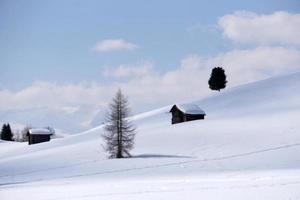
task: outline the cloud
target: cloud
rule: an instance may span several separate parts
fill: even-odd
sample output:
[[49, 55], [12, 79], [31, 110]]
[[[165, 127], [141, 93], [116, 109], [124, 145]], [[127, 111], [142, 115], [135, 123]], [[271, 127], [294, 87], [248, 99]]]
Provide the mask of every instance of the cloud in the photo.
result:
[[[5, 99], [0, 99], [0, 122], [4, 122], [2, 120], [24, 124], [30, 124], [34, 126], [46, 126], [50, 125], [67, 131], [79, 131], [90, 127], [90, 123], [98, 112], [103, 111], [112, 95], [109, 91], [111, 89], [107, 86], [103, 87], [101, 84], [93, 82], [83, 82], [76, 84], [60, 84], [49, 82], [36, 82], [31, 85], [18, 91], [0, 90], [0, 97]], [[100, 124], [103, 121], [99, 121]]]
[[181, 60], [180, 65], [173, 70], [162, 74], [150, 74], [139, 78], [133, 79], [124, 85], [127, 91], [130, 91], [133, 97], [136, 96], [141, 102], [145, 102], [147, 104], [154, 102], [158, 104], [162, 102], [165, 104], [171, 103], [177, 101], [188, 101], [192, 99], [199, 99], [211, 93], [207, 84], [212, 68], [216, 66], [220, 66], [224, 67], [228, 78], [228, 86], [231, 87], [263, 79], [282, 74], [295, 72], [300, 70], [300, 50], [281, 47], [258, 47], [253, 49], [241, 50], [234, 50], [211, 57], [204, 57], [200, 55], [191, 55], [187, 56]]
[[25, 108], [30, 109], [38, 107], [45, 107], [62, 108], [65, 104], [74, 106], [82, 104], [87, 104], [100, 105], [104, 102], [99, 101], [98, 96], [98, 92], [105, 89], [100, 84], [93, 82], [83, 82], [76, 84], [65, 84], [61, 85], [56, 83], [46, 82], [41, 81], [39, 82], [34, 82], [31, 86], [27, 87], [22, 90], [14, 92], [7, 90], [0, 90], [0, 96], [9, 99], [8, 101], [1, 99], [0, 110], [5, 108], [8, 109], [20, 109]]
[[123, 39], [106, 39], [108, 40], [103, 40], [97, 43], [93, 49], [94, 51], [99, 52], [107, 52], [123, 50], [134, 50], [138, 48], [139, 48], [138, 45], [131, 43]]
[[211, 57], [204, 57], [200, 55], [188, 55], [181, 60], [179, 65], [172, 70], [165, 73], [159, 73], [151, 62], [144, 61], [133, 64], [117, 66], [110, 71], [108, 75], [119, 77], [127, 76], [128, 80], [119, 82], [117, 78], [113, 83], [105, 84], [97, 82], [83, 82], [75, 84], [60, 84], [49, 82], [36, 82], [20, 91], [0, 90], [0, 119], [7, 121], [25, 124], [29, 123], [38, 126], [51, 125], [58, 128], [70, 131], [78, 131], [93, 127], [102, 123], [101, 116], [104, 116], [107, 105], [110, 101], [117, 89], [121, 87], [129, 99], [134, 112], [139, 112], [178, 102], [196, 100], [213, 93], [208, 87], [207, 82], [212, 68], [216, 66], [220, 66], [224, 67], [228, 78], [228, 87], [236, 86], [242, 84], [247, 83], [285, 73], [289, 73], [300, 70], [300, 52], [298, 49], [283, 47], [257, 47], [257, 48], [242, 50], [234, 50]]
[[116, 67], [105, 67], [104, 72], [103, 70], [103, 75], [107, 77], [123, 78], [127, 78], [138, 77], [144, 76], [153, 72], [153, 66], [152, 62], [148, 61], [145, 61], [134, 64], [122, 64]]
[[[220, 66], [224, 68], [228, 78], [228, 87], [231, 87], [286, 73], [300, 71], [300, 51], [298, 47], [300, 43], [299, 14], [292, 14], [285, 12], [276, 12], [270, 15], [260, 15], [250, 12], [235, 12], [224, 16], [219, 19], [219, 25], [223, 31], [224, 36], [237, 43], [254, 44], [254, 47], [246, 49], [233, 49], [214, 56], [207, 57], [195, 54], [185, 56], [172, 70], [162, 73], [158, 70], [160, 66], [155, 66], [151, 61], [144, 61], [128, 64], [123, 64], [116, 66], [105, 66], [102, 74], [103, 78], [112, 78], [109, 83], [105, 83], [89, 81], [76, 83], [67, 83], [61, 84], [50, 82], [36, 82], [18, 91], [0, 89], [0, 122], [11, 122], [23, 124], [31, 124], [35, 126], [49, 126], [73, 132], [91, 128], [102, 123], [106, 108], [117, 89], [122, 88], [125, 94], [129, 96], [129, 100], [135, 113], [145, 111], [162, 106], [174, 103], [201, 99], [201, 98], [213, 93], [208, 87], [208, 80], [213, 67]], [[93, 50], [101, 52], [120, 50], [133, 50], [139, 47], [122, 39], [101, 40]]]
[[294, 14], [282, 11], [275, 12], [269, 15], [260, 15], [252, 12], [242, 11], [238, 11], [228, 15], [223, 16], [219, 19], [218, 23], [222, 31], [224, 36], [237, 43], [256, 44], [264, 45], [275, 44], [300, 45], [300, 14]]
[[295, 72], [300, 70], [300, 51], [296, 49], [291, 48], [277, 47], [257, 47], [257, 48], [242, 50], [234, 50], [206, 59], [204, 65], [216, 66], [220, 66], [224, 67], [227, 72], [229, 79], [229, 85], [234, 86], [251, 82], [286, 73], [290, 73]]

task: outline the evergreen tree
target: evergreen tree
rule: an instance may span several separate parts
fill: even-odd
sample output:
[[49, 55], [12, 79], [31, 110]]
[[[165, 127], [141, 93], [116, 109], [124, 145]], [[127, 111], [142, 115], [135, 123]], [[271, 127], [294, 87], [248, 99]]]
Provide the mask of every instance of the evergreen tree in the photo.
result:
[[208, 82], [209, 86], [209, 88], [213, 90], [217, 90], [220, 91], [220, 90], [225, 88], [227, 82], [225, 72], [223, 68], [219, 67], [216, 67], [212, 69], [211, 76]]
[[109, 158], [122, 158], [125, 156], [130, 156], [129, 151], [133, 148], [134, 142], [135, 133], [135, 129], [131, 123], [126, 119], [129, 117], [130, 111], [128, 103], [128, 99], [123, 95], [120, 89], [119, 89], [112, 101], [109, 107], [107, 118], [107, 122], [105, 126], [105, 133], [102, 135], [106, 143], [105, 149], [109, 154]]
[[8, 141], [13, 141], [13, 136], [10, 125], [8, 122], [7, 127], [7, 137]]
[[4, 124], [2, 128], [1, 135], [1, 139], [3, 140], [12, 141], [13, 136], [9, 123], [8, 124]]
[[1, 140], [4, 140], [7, 128], [6, 124], [3, 124], [1, 132]]

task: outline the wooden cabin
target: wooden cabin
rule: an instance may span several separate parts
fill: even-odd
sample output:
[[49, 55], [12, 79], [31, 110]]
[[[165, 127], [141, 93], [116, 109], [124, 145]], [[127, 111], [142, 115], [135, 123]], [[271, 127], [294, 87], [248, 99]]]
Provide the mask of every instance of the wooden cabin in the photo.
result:
[[198, 105], [194, 104], [175, 104], [177, 105], [173, 105], [170, 111], [172, 114], [172, 124], [195, 120], [203, 120], [206, 114], [205, 113]]
[[48, 129], [40, 129], [42, 128], [38, 129], [36, 128], [34, 129], [29, 129], [28, 133], [27, 133], [29, 145], [39, 143], [46, 142], [50, 141], [50, 137], [52, 134], [50, 130]]

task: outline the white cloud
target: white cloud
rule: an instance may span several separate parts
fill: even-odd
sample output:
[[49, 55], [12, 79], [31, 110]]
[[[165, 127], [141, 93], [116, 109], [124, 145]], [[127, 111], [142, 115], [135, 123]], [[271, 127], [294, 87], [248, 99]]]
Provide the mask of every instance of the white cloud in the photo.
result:
[[[110, 101], [118, 87], [122, 88], [125, 94], [129, 96], [130, 102], [134, 111], [138, 112], [177, 102], [194, 100], [199, 99], [209, 94], [213, 93], [208, 87], [207, 83], [212, 67], [216, 66], [220, 66], [224, 67], [228, 78], [228, 85], [229, 87], [262, 79], [281, 74], [300, 70], [300, 51], [296, 49], [280, 47], [258, 47], [253, 49], [243, 50], [234, 50], [212, 57], [204, 57], [197, 55], [191, 55], [182, 59], [179, 65], [175, 69], [165, 73], [157, 73], [150, 62], [144, 61], [135, 65], [124, 65], [124, 72], [120, 73], [113, 70], [111, 75], [124, 76], [130, 75], [135, 72], [136, 76], [130, 76], [128, 80], [120, 82], [117, 81], [108, 85], [95, 82], [84, 82], [76, 84], [61, 84], [45, 82], [37, 82], [28, 87], [18, 91], [0, 90], [0, 119], [4, 119], [10, 121], [25, 124], [29, 123], [33, 125], [52, 125], [57, 128], [65, 129], [80, 130], [92, 127], [102, 122], [98, 117], [105, 114], [104, 110]], [[142, 65], [146, 69], [141, 72], [136, 72], [136, 68], [143, 68]]]
[[[122, 88], [128, 97], [135, 112], [143, 111], [173, 103], [200, 99], [213, 92], [208, 87], [207, 83], [212, 68], [216, 66], [222, 66], [225, 70], [228, 77], [228, 87], [251, 82], [273, 76], [300, 70], [300, 51], [295, 45], [300, 44], [300, 34], [299, 14], [292, 14], [284, 12], [276, 12], [270, 15], [259, 15], [248, 12], [235, 12], [235, 13], [221, 17], [218, 24], [223, 30], [224, 35], [235, 42], [259, 44], [259, 46], [249, 49], [235, 49], [210, 57], [204, 57], [196, 54], [187, 56], [181, 60], [179, 65], [166, 73], [159, 73], [152, 62], [146, 61], [129, 64], [124, 64], [114, 67], [106, 67], [102, 75], [113, 79], [114, 81], [108, 84], [102, 84], [98, 82], [82, 82], [75, 84], [60, 84], [49, 82], [36, 82], [20, 91], [0, 90], [0, 120], [10, 121], [10, 122], [40, 126], [48, 125], [71, 131], [77, 131], [89, 128], [101, 123], [107, 105], [118, 88]], [[132, 50], [139, 47], [120, 38], [115, 40], [103, 40], [96, 45], [94, 50], [102, 52], [118, 50]], [[284, 44], [286, 47], [274, 46], [263, 46], [267, 44]], [[291, 43], [293, 47], [289, 47]]]
[[300, 45], [300, 14], [294, 14], [282, 11], [276, 12], [272, 14], [268, 15], [259, 15], [255, 13], [251, 12], [243, 11], [238, 11], [228, 15], [223, 16], [220, 18], [218, 23], [221, 28], [223, 32], [224, 36], [235, 42], [240, 43], [245, 43], [264, 44], [262, 45], [271, 44], [287, 44]]
[[[1, 123], [4, 119], [7, 121], [24, 124], [30, 124], [36, 126], [46, 126], [50, 125], [62, 129], [69, 131], [78, 131], [91, 126], [82, 126], [88, 122], [93, 121], [93, 117], [106, 107], [108, 101], [112, 94], [108, 91], [110, 90], [108, 86], [103, 87], [101, 84], [92, 82], [84, 82], [76, 84], [60, 84], [48, 82], [36, 82], [31, 85], [23, 89], [18, 91], [0, 90], [0, 97], [5, 99], [0, 99], [0, 115]], [[99, 125], [102, 121], [98, 121]]]
[[30, 86], [22, 90], [16, 92], [5, 90], [0, 91], [0, 96], [8, 99], [4, 104], [1, 99], [0, 109], [20, 109], [25, 108], [30, 109], [39, 107], [43, 107], [62, 108], [65, 104], [75, 106], [79, 104], [87, 104], [100, 105], [104, 102], [99, 101], [99, 96], [98, 92], [104, 90], [102, 86], [97, 83], [91, 82], [84, 82], [76, 84], [68, 84], [60, 85], [56, 83], [44, 82], [35, 82]]
[[103, 75], [107, 77], [125, 78], [126, 77], [139, 77], [144, 76], [150, 73], [152, 73], [153, 68], [153, 64], [151, 62], [147, 61], [143, 61], [135, 64], [122, 64], [116, 67], [106, 67], [104, 70]]
[[176, 101], [186, 101], [192, 99], [197, 99], [205, 96], [211, 92], [208, 88], [207, 82], [212, 68], [216, 66], [221, 66], [225, 68], [228, 79], [228, 86], [230, 87], [255, 81], [282, 74], [295, 72], [300, 70], [300, 51], [296, 49], [292, 49], [280, 47], [258, 47], [253, 49], [243, 50], [235, 50], [220, 54], [214, 57], [204, 57], [197, 55], [191, 55], [181, 60], [181, 64], [175, 69], [164, 74], [159, 74], [142, 77], [138, 79], [134, 79], [126, 84], [128, 91], [137, 91], [142, 93], [140, 94], [133, 94], [133, 96], [139, 96], [138, 98], [143, 102], [152, 103], [150, 102], [156, 101], [157, 103], [162, 102], [166, 104]]
[[131, 43], [123, 39], [106, 39], [108, 40], [103, 40], [97, 43], [93, 49], [94, 51], [101, 52], [119, 51], [120, 50], [134, 50], [138, 48], [138, 45]]
[[256, 47], [258, 48], [243, 50], [234, 50], [224, 53], [212, 58], [208, 58], [206, 61], [206, 65], [217, 66], [223, 66], [228, 73], [229, 81], [229, 85], [233, 86], [250, 82], [282, 74], [287, 73], [295, 72], [300, 70], [300, 51], [296, 49], [287, 48], [281, 47]]

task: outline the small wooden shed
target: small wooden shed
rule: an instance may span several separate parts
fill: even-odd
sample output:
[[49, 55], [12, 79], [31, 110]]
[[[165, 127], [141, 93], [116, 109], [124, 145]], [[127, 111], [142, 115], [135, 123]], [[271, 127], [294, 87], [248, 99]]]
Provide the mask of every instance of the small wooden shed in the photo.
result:
[[39, 143], [50, 141], [50, 137], [52, 134], [50, 130], [46, 129], [38, 128], [40, 129], [37, 128], [33, 129], [29, 129], [28, 134], [27, 132], [28, 137], [29, 145]]
[[206, 115], [205, 113], [198, 105], [194, 104], [176, 104], [174, 105], [173, 105], [170, 111], [172, 114], [172, 124], [195, 120], [199, 120], [204, 119], [205, 115]]

